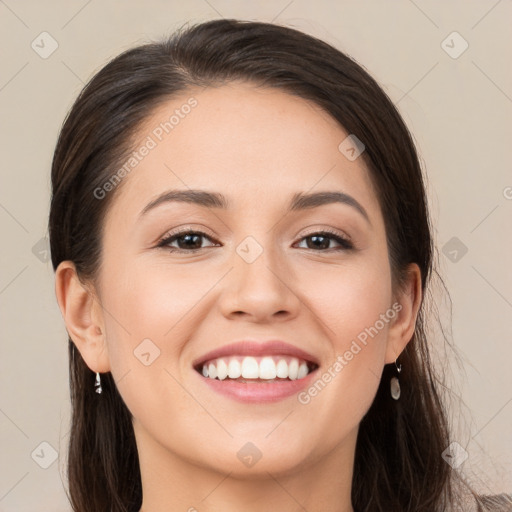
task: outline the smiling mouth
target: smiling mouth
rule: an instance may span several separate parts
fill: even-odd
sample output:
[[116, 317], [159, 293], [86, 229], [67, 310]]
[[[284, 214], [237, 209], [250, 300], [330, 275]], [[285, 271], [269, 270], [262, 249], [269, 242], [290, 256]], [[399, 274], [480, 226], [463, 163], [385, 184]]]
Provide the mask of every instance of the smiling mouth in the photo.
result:
[[265, 384], [263, 383], [286, 382], [303, 379], [319, 367], [316, 363], [287, 355], [273, 355], [258, 357], [237, 355], [226, 357], [221, 357], [198, 364], [193, 368], [206, 379], [243, 383], [247, 384], [254, 383]]

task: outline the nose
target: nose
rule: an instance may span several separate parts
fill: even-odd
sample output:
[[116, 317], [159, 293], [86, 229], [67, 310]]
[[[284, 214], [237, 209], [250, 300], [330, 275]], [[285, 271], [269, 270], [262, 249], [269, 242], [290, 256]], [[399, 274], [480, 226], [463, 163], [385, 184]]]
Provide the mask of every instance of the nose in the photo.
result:
[[264, 249], [262, 253], [252, 262], [248, 262], [238, 254], [234, 254], [233, 267], [224, 281], [218, 304], [223, 314], [227, 318], [245, 317], [249, 321], [256, 323], [262, 323], [279, 320], [289, 320], [297, 315], [300, 307], [300, 301], [294, 290], [294, 284], [297, 285], [297, 279], [290, 267], [284, 260]]

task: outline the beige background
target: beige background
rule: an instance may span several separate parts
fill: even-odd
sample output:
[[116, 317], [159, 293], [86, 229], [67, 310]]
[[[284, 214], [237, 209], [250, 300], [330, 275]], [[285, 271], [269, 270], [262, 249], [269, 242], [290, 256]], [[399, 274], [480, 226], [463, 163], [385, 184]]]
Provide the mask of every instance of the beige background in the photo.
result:
[[[461, 353], [463, 364], [455, 378], [454, 388], [467, 407], [468, 422], [457, 428], [457, 441], [469, 452], [462, 469], [485, 480], [480, 487], [487, 492], [512, 492], [512, 326], [511, 220], [512, 204], [511, 142], [512, 138], [512, 75], [510, 65], [512, 4], [509, 0], [461, 1], [359, 1], [295, 0], [236, 2], [228, 0], [158, 1], [0, 1], [2, 55], [0, 87], [2, 157], [0, 199], [2, 239], [0, 284], [1, 340], [0, 369], [0, 434], [1, 440], [0, 511], [70, 511], [63, 487], [69, 412], [66, 332], [55, 300], [53, 272], [44, 247], [49, 203], [49, 169], [58, 131], [69, 108], [85, 82], [110, 58], [134, 44], [166, 35], [186, 21], [196, 22], [219, 17], [273, 21], [298, 28], [328, 41], [356, 58], [380, 83], [397, 104], [416, 139], [428, 176], [428, 185], [441, 266], [453, 303], [453, 340]], [[455, 30], [470, 46], [457, 58], [450, 57], [441, 44]], [[44, 60], [32, 47], [46, 30], [58, 44], [56, 51]], [[447, 41], [452, 53], [462, 48], [463, 41], [451, 35]], [[460, 244], [468, 248], [461, 258]], [[453, 261], [453, 248], [460, 259]], [[453, 408], [456, 423], [460, 413]]]

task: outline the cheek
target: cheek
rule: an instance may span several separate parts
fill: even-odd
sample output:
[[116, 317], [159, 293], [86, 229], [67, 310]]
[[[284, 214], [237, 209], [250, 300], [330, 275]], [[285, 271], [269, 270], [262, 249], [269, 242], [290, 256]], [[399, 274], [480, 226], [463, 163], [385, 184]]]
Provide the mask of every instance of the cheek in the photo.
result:
[[142, 260], [138, 262], [119, 261], [117, 265], [110, 265], [110, 270], [104, 267], [102, 300], [105, 307], [105, 318], [110, 362], [113, 367], [113, 372], [124, 373], [133, 366], [135, 356], [145, 348], [154, 353], [161, 352], [154, 364], [170, 366], [179, 355], [193, 331], [190, 324], [191, 319], [197, 322], [196, 314], [198, 305], [218, 278], [212, 279], [212, 272], [202, 272], [199, 266], [194, 267], [183, 265], [175, 265], [172, 269], [168, 264], [148, 262]]
[[110, 305], [112, 312], [123, 326], [134, 335], [146, 337], [152, 335], [159, 339], [163, 339], [164, 335], [181, 319], [185, 316], [188, 310], [199, 301], [206, 288], [206, 284], [196, 272], [192, 272], [178, 266], [171, 272], [168, 266], [146, 265], [125, 265], [111, 273], [105, 281], [105, 303]]
[[[130, 264], [120, 261], [117, 266], [104, 267], [102, 300], [105, 311], [106, 338], [112, 374], [118, 386], [118, 390], [131, 413], [137, 418], [143, 418], [150, 412], [158, 411], [161, 416], [176, 414], [178, 404], [188, 404], [193, 411], [193, 404], [189, 404], [190, 398], [171, 376], [181, 379], [176, 363], [191, 334], [189, 316], [193, 318], [194, 308], [211, 285], [204, 277], [177, 267], [171, 271], [168, 266], [149, 264]], [[162, 408], [162, 403], [174, 405]]]
[[[363, 264], [354, 260], [343, 265], [327, 267], [321, 272], [312, 267], [302, 269], [297, 274], [297, 278], [301, 284], [301, 292], [302, 298], [321, 320], [320, 324], [324, 329], [326, 336], [331, 339], [333, 348], [338, 352], [346, 350], [352, 339], [356, 339], [358, 335], [375, 324], [391, 307], [392, 294], [389, 268], [380, 264], [380, 260], [367, 261]], [[379, 321], [378, 328], [384, 338], [387, 331], [388, 322], [383, 327]]]
[[[330, 356], [319, 376], [320, 381], [303, 396], [301, 403], [309, 404], [310, 410], [321, 416], [321, 410], [328, 410], [337, 417], [342, 417], [355, 424], [362, 418], [370, 406], [378, 387], [385, 357], [388, 330], [397, 313], [392, 307], [392, 293], [389, 269], [375, 262], [374, 264], [345, 266], [322, 273], [303, 274], [304, 282], [314, 282], [316, 286], [304, 289], [303, 298], [307, 297], [307, 304], [319, 320], [326, 338], [330, 340]], [[333, 434], [338, 431], [339, 426], [333, 425]]]

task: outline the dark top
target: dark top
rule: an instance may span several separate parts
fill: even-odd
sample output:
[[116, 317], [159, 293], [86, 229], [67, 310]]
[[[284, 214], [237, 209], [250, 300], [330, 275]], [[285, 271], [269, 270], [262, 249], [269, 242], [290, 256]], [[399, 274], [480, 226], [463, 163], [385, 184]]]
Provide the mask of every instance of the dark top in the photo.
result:
[[512, 494], [507, 494], [503, 493], [498, 495], [480, 496], [479, 501], [481, 502], [477, 506], [477, 512], [512, 512]]

